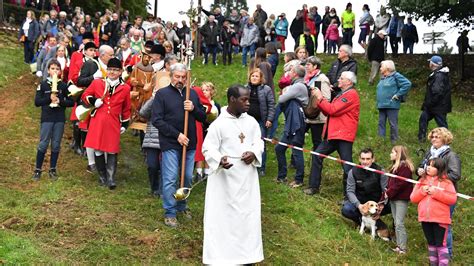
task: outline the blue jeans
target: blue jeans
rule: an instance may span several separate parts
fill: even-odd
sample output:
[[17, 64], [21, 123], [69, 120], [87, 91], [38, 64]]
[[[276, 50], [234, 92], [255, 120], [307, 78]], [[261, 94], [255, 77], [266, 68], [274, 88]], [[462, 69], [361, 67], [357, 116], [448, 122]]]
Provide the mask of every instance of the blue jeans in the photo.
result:
[[[452, 227], [452, 223], [451, 223], [448, 228], [448, 232], [446, 241], [448, 250], [449, 252], [450, 257], [454, 256], [453, 255], [453, 240]], [[452, 218], [454, 212], [455, 206], [456, 208], [456, 203], [452, 205], [450, 205], [450, 217]]]
[[415, 41], [409, 40], [404, 40], [403, 43], [403, 48], [404, 54], [407, 54], [408, 50], [411, 51], [408, 53], [413, 54], [414, 42]]
[[398, 117], [399, 109], [387, 109], [383, 108], [385, 109], [379, 109], [378, 135], [384, 138], [385, 138], [386, 132], [386, 123], [387, 119], [388, 119], [390, 127], [390, 140], [393, 142], [397, 140], [398, 140], [399, 135], [398, 134]]
[[[171, 150], [162, 151], [162, 160], [161, 164], [162, 178], [163, 207], [165, 210], [165, 217], [176, 217], [177, 212], [186, 210], [186, 201], [176, 201], [173, 195], [179, 186], [180, 178], [181, 158], [182, 150], [175, 150], [171, 149]], [[188, 150], [186, 154], [185, 183], [184, 187], [191, 187], [192, 178], [194, 166], [194, 162], [195, 150]]]
[[[276, 145], [275, 149], [278, 165], [278, 179], [285, 179], [287, 176], [287, 167], [286, 154], [287, 147], [282, 145]], [[304, 173], [304, 160], [303, 151], [292, 149], [295, 165], [296, 170], [295, 177], [295, 181], [303, 183]], [[304, 137], [305, 135], [304, 128], [300, 128], [294, 136], [287, 136], [284, 132], [280, 141], [284, 143], [290, 144], [295, 146], [302, 147], [304, 146]]]
[[30, 64], [33, 62], [34, 56], [34, 46], [35, 46], [33, 41], [27, 40], [24, 43], [24, 62], [28, 64]]
[[61, 141], [63, 135], [65, 122], [42, 122], [40, 129], [40, 141], [38, 146], [38, 150], [42, 152], [46, 153], [50, 140], [51, 142], [51, 152], [59, 153], [60, 149]]
[[[262, 163], [261, 165], [260, 170], [265, 171], [266, 169], [266, 141], [264, 141], [264, 150], [262, 154]], [[261, 129], [261, 133], [262, 137], [268, 137], [268, 130], [265, 126], [266, 121], [259, 121], [260, 129]]]
[[242, 47], [242, 65], [247, 65], [247, 54], [250, 50], [250, 58], [253, 58], [255, 55], [256, 45], [255, 43], [249, 46], [246, 46]]
[[419, 124], [418, 139], [422, 140], [426, 139], [427, 135], [427, 129], [429, 121], [433, 119], [434, 118], [438, 126], [439, 127], [443, 127], [448, 128], [447, 118], [447, 114], [437, 114], [429, 112], [430, 111], [423, 110], [420, 116], [419, 120]]
[[328, 54], [335, 54], [337, 50], [337, 40], [328, 40]]
[[207, 64], [208, 62], [208, 57], [209, 53], [212, 53], [212, 56], [213, 64], [216, 64], [217, 50], [217, 45], [207, 45], [204, 50], [204, 63]]
[[160, 157], [161, 151], [160, 149], [150, 148], [144, 148], [144, 149], [146, 153], [146, 161], [148, 168], [148, 172], [150, 184], [151, 192], [153, 193], [156, 191], [160, 193], [161, 195], [162, 191], [162, 186], [160, 170]]
[[[315, 151], [322, 154], [328, 155], [332, 153], [337, 150], [339, 155], [340, 159], [347, 161], [352, 162], [352, 149], [353, 143], [348, 141], [340, 140], [323, 140], [320, 144]], [[321, 184], [321, 176], [323, 165], [323, 158], [312, 154], [312, 163], [311, 170], [309, 187], [312, 188], [319, 189]], [[343, 164], [342, 167], [344, 172], [343, 177], [343, 194], [346, 195], [346, 183], [348, 171], [352, 169], [351, 165]]]
[[276, 131], [278, 127], [278, 123], [279, 117], [281, 114], [282, 113], [281, 106], [280, 104], [277, 104], [275, 108], [275, 113], [274, 118], [272, 122], [272, 127], [270, 128], [269, 137], [269, 138], [273, 138], [275, 135]]

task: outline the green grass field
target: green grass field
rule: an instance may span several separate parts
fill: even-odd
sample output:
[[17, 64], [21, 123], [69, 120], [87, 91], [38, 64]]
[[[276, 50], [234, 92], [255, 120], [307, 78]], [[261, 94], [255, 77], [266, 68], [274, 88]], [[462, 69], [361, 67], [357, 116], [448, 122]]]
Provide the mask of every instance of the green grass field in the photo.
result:
[[[31, 180], [39, 135], [39, 109], [33, 106], [35, 86], [32, 79], [13, 83], [0, 78], [0, 99], [7, 104], [9, 97], [23, 104], [16, 107], [9, 120], [0, 125], [0, 263], [13, 264], [201, 264], [203, 207], [205, 186], [197, 186], [188, 200], [194, 218], [190, 221], [183, 220], [178, 230], [164, 227], [161, 201], [150, 197], [146, 166], [139, 147], [139, 140], [127, 131], [122, 140], [122, 151], [119, 157], [118, 188], [113, 192], [98, 186], [96, 176], [85, 173], [86, 159], [75, 155], [67, 148], [71, 138], [71, 129], [68, 123], [58, 166], [59, 181], [51, 182], [45, 173], [39, 183]], [[262, 212], [265, 264], [287, 265], [292, 264], [409, 264], [427, 264], [426, 243], [416, 216], [416, 205], [410, 205], [406, 223], [409, 239], [407, 256], [398, 256], [389, 250], [394, 245], [380, 240], [371, 241], [368, 234], [360, 236], [357, 229], [340, 215], [342, 167], [331, 161], [325, 161], [321, 194], [312, 197], [304, 195], [300, 189], [292, 189], [274, 182], [277, 167], [272, 145], [269, 145], [267, 175], [261, 178]], [[454, 111], [447, 117], [455, 138], [452, 148], [461, 156], [463, 179], [459, 183], [460, 192], [474, 195], [474, 183], [471, 176], [474, 171], [474, 126], [472, 101], [454, 95], [453, 100]], [[376, 136], [378, 116], [375, 106], [375, 87], [366, 85], [370, 66], [360, 57], [356, 57], [359, 62], [358, 84], [361, 100], [361, 117], [354, 152], [368, 145], [375, 150], [377, 161], [386, 168], [389, 164], [390, 142]], [[428, 72], [424, 56], [416, 61], [406, 60], [400, 71], [413, 81], [415, 86], [400, 112], [400, 144], [408, 145], [415, 163], [421, 159], [414, 152], [420, 147], [427, 148], [429, 144], [419, 145], [416, 139], [419, 111], [424, 93], [424, 83]], [[473, 202], [460, 199], [454, 217], [454, 265], [474, 264]], [[202, 66], [198, 57], [193, 64], [193, 75], [197, 85], [204, 81], [212, 81], [218, 87], [217, 100], [222, 105], [226, 105], [225, 90], [231, 83], [245, 83], [247, 70], [241, 67], [239, 56], [232, 66]], [[9, 72], [18, 75], [26, 73], [27, 67], [22, 62], [22, 50], [0, 47], [0, 66], [7, 66]], [[335, 56], [322, 56], [325, 72]], [[305, 183], [309, 174], [310, 158], [306, 155]], [[282, 66], [281, 62], [276, 77], [280, 77]], [[47, 170], [50, 163], [46, 160], [43, 169]], [[391, 225], [390, 216], [383, 219]], [[436, 127], [432, 121], [429, 128]], [[309, 137], [306, 147], [310, 147]]]

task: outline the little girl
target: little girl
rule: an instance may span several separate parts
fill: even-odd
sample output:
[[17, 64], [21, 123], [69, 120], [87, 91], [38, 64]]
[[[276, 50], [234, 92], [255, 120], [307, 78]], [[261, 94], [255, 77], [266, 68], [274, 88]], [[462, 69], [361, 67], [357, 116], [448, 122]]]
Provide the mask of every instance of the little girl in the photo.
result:
[[326, 30], [325, 40], [328, 40], [328, 54], [331, 54], [336, 53], [337, 45], [339, 38], [339, 31], [337, 21], [336, 19], [333, 19], [332, 18], [331, 23], [328, 27], [327, 32]]
[[457, 197], [453, 183], [447, 178], [446, 171], [446, 165], [443, 159], [439, 158], [433, 158], [428, 161], [426, 171], [420, 181], [415, 187], [410, 197], [411, 201], [418, 204], [418, 220], [421, 224], [428, 246], [430, 265], [448, 265], [449, 261], [449, 252], [446, 244], [446, 240], [448, 225], [451, 224], [450, 211], [450, 205], [456, 203]]
[[[395, 225], [395, 230], [397, 246], [393, 251], [399, 254], [405, 254], [407, 247], [407, 235], [404, 223], [405, 216], [408, 209], [408, 205], [413, 188], [412, 183], [396, 178], [391, 178], [390, 177], [385, 195], [389, 199], [391, 210]], [[393, 147], [389, 157], [392, 162], [391, 166], [389, 169], [390, 173], [411, 179], [414, 169], [414, 165], [409, 157], [407, 147], [399, 145]]]

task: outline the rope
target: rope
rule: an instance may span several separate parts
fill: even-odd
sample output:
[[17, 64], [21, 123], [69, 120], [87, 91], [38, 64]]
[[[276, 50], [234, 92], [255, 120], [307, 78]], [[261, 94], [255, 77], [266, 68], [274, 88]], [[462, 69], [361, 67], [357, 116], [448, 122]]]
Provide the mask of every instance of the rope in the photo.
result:
[[[355, 167], [363, 169], [393, 178], [396, 178], [408, 182], [415, 184], [421, 183], [420, 182], [412, 179], [396, 175], [379, 170], [368, 167], [363, 166], [355, 163], [343, 160], [338, 158], [323, 154], [296, 146], [281, 142], [279, 140], [275, 139], [266, 138], [262, 137], [263, 140], [271, 143], [274, 145], [280, 145], [285, 146], [291, 149], [298, 150], [303, 152], [312, 154], [317, 156], [335, 161], [341, 164], [346, 164]], [[458, 197], [469, 200], [474, 200], [474, 198], [468, 195], [460, 193], [455, 193]], [[435, 187], [440, 190], [445, 190], [444, 188]], [[452, 192], [446, 191], [448, 194]]]

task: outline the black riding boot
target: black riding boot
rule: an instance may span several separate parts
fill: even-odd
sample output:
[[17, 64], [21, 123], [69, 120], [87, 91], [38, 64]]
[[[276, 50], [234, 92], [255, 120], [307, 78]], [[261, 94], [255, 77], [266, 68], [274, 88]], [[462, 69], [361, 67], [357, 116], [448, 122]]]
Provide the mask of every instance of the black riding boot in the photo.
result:
[[103, 154], [99, 156], [95, 155], [95, 164], [98, 171], [99, 177], [99, 181], [100, 185], [105, 185], [107, 181], [106, 165], [105, 160], [105, 154]]
[[148, 172], [152, 196], [159, 197], [161, 194], [161, 188], [160, 184], [161, 178], [160, 169], [158, 168], [152, 167], [148, 167]]
[[117, 154], [107, 154], [107, 162], [106, 166], [107, 178], [107, 186], [108, 186], [110, 190], [112, 190], [116, 188], [115, 177], [117, 166]]

